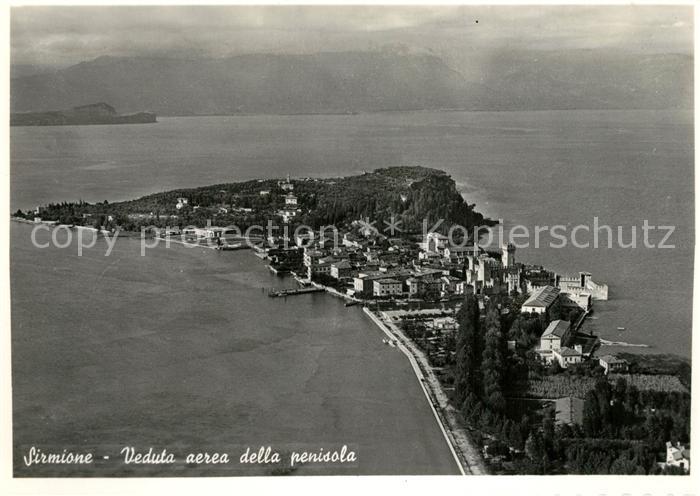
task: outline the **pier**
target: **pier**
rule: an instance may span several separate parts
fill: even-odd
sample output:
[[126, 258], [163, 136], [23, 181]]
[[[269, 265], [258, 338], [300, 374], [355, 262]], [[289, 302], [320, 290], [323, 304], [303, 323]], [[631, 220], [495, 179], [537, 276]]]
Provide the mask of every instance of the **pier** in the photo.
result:
[[305, 288], [291, 289], [285, 289], [277, 291], [273, 289], [268, 292], [268, 297], [283, 297], [311, 293], [324, 292], [324, 288], [310, 287], [303, 287]]

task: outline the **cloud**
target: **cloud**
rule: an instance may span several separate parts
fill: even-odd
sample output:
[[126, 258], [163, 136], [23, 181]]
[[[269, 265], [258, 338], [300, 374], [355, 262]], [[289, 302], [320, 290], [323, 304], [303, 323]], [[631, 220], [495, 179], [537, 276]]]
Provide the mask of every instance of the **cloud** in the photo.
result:
[[613, 47], [621, 49], [692, 52], [693, 15], [691, 7], [651, 6], [382, 6], [229, 6], [65, 7], [16, 7], [11, 10], [11, 46], [13, 63], [30, 64], [70, 64], [104, 55], [140, 55], [216, 57], [255, 52], [303, 52], [375, 49], [387, 45], [400, 45], [458, 58], [456, 54], [507, 48], [540, 49]]

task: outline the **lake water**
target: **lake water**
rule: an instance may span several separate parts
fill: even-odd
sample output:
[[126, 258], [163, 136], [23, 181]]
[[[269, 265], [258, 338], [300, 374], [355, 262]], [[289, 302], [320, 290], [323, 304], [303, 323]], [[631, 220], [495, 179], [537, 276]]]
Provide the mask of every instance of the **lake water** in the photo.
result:
[[[587, 324], [607, 340], [647, 344], [653, 348], [633, 350], [690, 354], [694, 231], [693, 112], [673, 111], [546, 111], [538, 112], [417, 112], [330, 116], [253, 116], [162, 118], [154, 125], [11, 128], [11, 208], [29, 208], [51, 201], [84, 199], [88, 201], [129, 199], [157, 191], [262, 177], [299, 176], [339, 176], [392, 165], [424, 165], [445, 170], [455, 178], [468, 200], [494, 218], [502, 218], [506, 228], [520, 223], [533, 232], [535, 226], [592, 224], [595, 216], [601, 225], [622, 226], [625, 242], [636, 225], [638, 245], [637, 249], [612, 247], [552, 249], [546, 245], [552, 238], [543, 237], [545, 246], [518, 250], [516, 259], [543, 264], [560, 272], [592, 271], [595, 280], [609, 284], [611, 301], [596, 304], [596, 317]], [[642, 244], [642, 224], [645, 219], [653, 226], [675, 225], [676, 229], [669, 242], [676, 246], [672, 249], [645, 249]], [[662, 235], [652, 233], [651, 240], [658, 244]]]
[[[135, 241], [120, 240], [110, 258], [98, 246], [79, 258], [74, 250], [32, 248], [27, 225], [12, 225], [12, 294], [15, 445], [31, 443], [98, 445], [107, 450], [130, 443], [139, 446], [203, 446], [307, 443], [344, 443], [360, 446], [360, 463], [351, 473], [454, 473], [455, 466], [420, 389], [403, 354], [381, 345], [381, 334], [357, 308], [347, 308], [327, 295], [309, 295], [282, 300], [266, 298], [260, 288], [280, 285], [251, 254], [177, 248], [152, 250], [141, 258]], [[635, 224], [641, 246], [641, 223], [676, 226], [672, 249], [620, 248], [528, 248], [516, 251], [516, 259], [545, 265], [560, 272], [591, 271], [596, 280], [610, 285], [610, 301], [595, 303], [595, 319], [586, 324], [606, 339], [651, 345], [636, 351], [667, 352], [690, 356], [694, 232], [693, 113], [646, 111], [560, 111], [552, 112], [429, 112], [332, 116], [262, 116], [163, 118], [154, 125], [11, 128], [11, 206], [13, 210], [61, 200], [115, 201], [174, 188], [280, 176], [339, 176], [392, 165], [426, 165], [451, 173], [468, 200], [507, 227], [591, 224], [596, 216], [602, 225], [623, 226], [626, 240]]]
[[[247, 447], [271, 446], [281, 451], [349, 446], [358, 453], [358, 465], [300, 469], [299, 473], [336, 474], [456, 474], [458, 470], [415, 375], [403, 353], [382, 343], [383, 334], [358, 307], [346, 308], [341, 301], [324, 294], [269, 299], [262, 288], [281, 287], [285, 282], [270, 273], [251, 252], [223, 252], [177, 245], [149, 250], [142, 258], [138, 240], [120, 238], [109, 258], [104, 240], [78, 258], [75, 242], [70, 249], [35, 249], [30, 240], [31, 225], [12, 223], [12, 337], [15, 459], [19, 475], [258, 475], [267, 473], [264, 468], [239, 466], [201, 468], [124, 466], [116, 462], [122, 447], [169, 449], [181, 458], [191, 451], [226, 452], [237, 460]], [[44, 449], [72, 447], [112, 459], [87, 470], [24, 468], [20, 460], [32, 444]], [[49, 241], [48, 233], [39, 233], [38, 242]]]

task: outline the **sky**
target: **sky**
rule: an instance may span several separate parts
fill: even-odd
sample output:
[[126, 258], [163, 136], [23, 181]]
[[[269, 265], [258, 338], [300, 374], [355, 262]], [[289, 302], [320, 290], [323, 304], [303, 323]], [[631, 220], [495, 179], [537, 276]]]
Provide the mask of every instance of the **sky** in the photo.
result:
[[459, 66], [469, 57], [501, 50], [610, 49], [646, 52], [692, 53], [693, 17], [690, 6], [391, 6], [385, 7], [363, 6], [233, 6], [195, 7], [182, 6], [132, 7], [62, 7], [14, 7], [11, 11], [11, 55], [13, 64], [50, 65], [66, 66], [105, 55], [116, 56], [221, 57], [247, 53], [310, 53], [323, 51], [370, 50], [384, 49], [431, 52]]

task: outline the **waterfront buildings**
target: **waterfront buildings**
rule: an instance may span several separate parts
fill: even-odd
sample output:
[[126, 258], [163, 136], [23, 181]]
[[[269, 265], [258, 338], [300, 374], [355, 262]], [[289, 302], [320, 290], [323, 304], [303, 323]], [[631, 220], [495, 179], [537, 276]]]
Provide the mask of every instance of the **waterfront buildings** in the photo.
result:
[[[592, 282], [590, 274], [582, 272], [577, 277], [561, 276], [538, 266], [532, 266], [517, 262], [515, 245], [505, 244], [498, 251], [487, 251], [471, 243], [454, 244], [445, 234], [431, 232], [417, 245], [401, 238], [387, 238], [376, 230], [367, 227], [367, 222], [353, 222], [347, 230], [337, 232], [332, 248], [314, 233], [306, 232], [297, 236], [294, 242], [305, 249], [304, 262], [306, 277], [312, 277], [316, 274], [325, 274], [342, 283], [337, 289], [349, 295], [365, 298], [388, 296], [387, 290], [374, 293], [374, 281], [383, 278], [395, 279], [401, 283], [401, 289], [395, 288], [390, 291], [390, 296], [435, 300], [462, 296], [470, 292], [481, 298], [502, 294], [524, 294], [529, 295], [521, 308], [523, 313], [546, 314], [557, 301], [565, 311], [591, 311], [594, 290], [599, 297], [606, 296], [602, 286]], [[297, 200], [290, 190], [284, 196], [286, 203], [289, 198], [295, 198], [284, 210], [299, 212]], [[292, 184], [288, 181], [280, 185]]]
[[352, 267], [351, 263], [347, 260], [341, 260], [331, 264], [330, 273], [331, 277], [335, 279], [342, 279], [350, 277], [352, 273]]
[[395, 279], [386, 278], [373, 281], [373, 296], [400, 296], [403, 292], [402, 285], [401, 281]]
[[208, 226], [203, 228], [193, 227], [187, 227], [182, 230], [182, 234], [189, 237], [193, 237], [199, 239], [221, 239], [229, 235], [234, 235], [239, 234], [237, 230], [214, 226]]
[[568, 293], [573, 296], [582, 294], [596, 300], [608, 300], [608, 286], [605, 284], [600, 284], [593, 281], [591, 273], [585, 272], [579, 272], [577, 276], [559, 275], [556, 276], [556, 286], [560, 288], [562, 292]]

